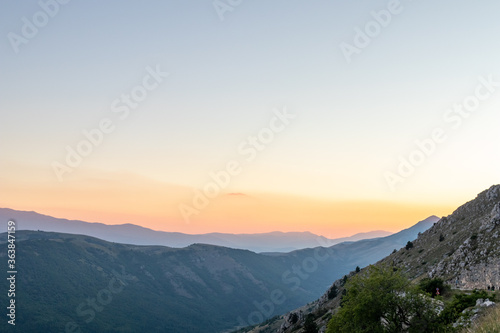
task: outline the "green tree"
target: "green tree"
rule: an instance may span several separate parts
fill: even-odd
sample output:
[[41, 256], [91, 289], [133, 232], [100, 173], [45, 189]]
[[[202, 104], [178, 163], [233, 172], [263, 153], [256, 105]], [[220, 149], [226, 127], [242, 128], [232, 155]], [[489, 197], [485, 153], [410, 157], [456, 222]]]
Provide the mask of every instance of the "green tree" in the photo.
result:
[[332, 318], [329, 323], [327, 333], [345, 332], [374, 333], [418, 332], [435, 332], [437, 315], [431, 300], [418, 293], [417, 289], [412, 286], [410, 282], [401, 272], [390, 267], [383, 267], [369, 266], [367, 270], [350, 278], [346, 285], [347, 294], [344, 298], [343, 306]]
[[332, 299], [336, 297], [338, 293], [338, 289], [337, 289], [336, 285], [334, 285], [329, 289], [328, 294], [328, 299]]
[[312, 314], [308, 314], [305, 321], [304, 328], [304, 332], [307, 333], [318, 333], [318, 328], [315, 322], [314, 323], [314, 318]]
[[474, 290], [472, 294], [459, 294], [455, 295], [452, 301], [446, 305], [445, 309], [441, 312], [440, 317], [441, 321], [446, 324], [451, 324], [457, 320], [460, 316], [463, 310], [467, 308], [475, 305], [477, 300], [481, 298], [487, 298], [488, 296], [487, 291], [480, 291]]
[[448, 287], [441, 278], [434, 278], [432, 279], [428, 278], [424, 278], [419, 282], [419, 286], [421, 290], [431, 294], [432, 297], [435, 297], [437, 293], [438, 288], [441, 296], [448, 292]]
[[348, 280], [348, 279], [347, 275], [344, 275], [344, 277], [342, 279], [341, 285], [344, 286]]

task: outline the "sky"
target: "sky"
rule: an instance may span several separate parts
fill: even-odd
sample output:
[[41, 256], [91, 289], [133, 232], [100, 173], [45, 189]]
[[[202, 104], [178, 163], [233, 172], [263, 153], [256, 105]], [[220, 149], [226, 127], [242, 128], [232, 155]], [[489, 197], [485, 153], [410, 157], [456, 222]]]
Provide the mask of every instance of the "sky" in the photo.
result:
[[58, 217], [115, 224], [133, 223], [157, 230], [197, 233], [216, 232], [245, 233], [279, 231], [309, 231], [334, 238], [371, 230], [399, 231], [431, 215], [444, 216], [497, 182], [500, 175], [500, 72], [498, 35], [500, 3], [490, 0], [478, 3], [450, 1], [285, 1], [206, 0], [188, 1], [88, 1], [48, 0], [15, 2], [1, 1], [0, 78], [0, 187], [0, 206], [21, 210], [31, 210]]

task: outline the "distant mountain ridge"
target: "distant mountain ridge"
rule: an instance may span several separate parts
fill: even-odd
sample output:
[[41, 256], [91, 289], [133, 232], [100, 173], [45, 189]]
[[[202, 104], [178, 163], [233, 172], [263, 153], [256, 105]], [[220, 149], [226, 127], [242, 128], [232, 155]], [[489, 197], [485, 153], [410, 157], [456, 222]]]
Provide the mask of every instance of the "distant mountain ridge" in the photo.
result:
[[[38, 231], [16, 231], [16, 263], [19, 271], [17, 299], [23, 308], [18, 317], [19, 329], [28, 332], [42, 332], [63, 331], [68, 322], [77, 324], [83, 331], [130, 332], [138, 331], [183, 333], [194, 332], [216, 333], [258, 322], [310, 302], [321, 296], [334, 280], [353, 270], [357, 266], [363, 267], [384, 257], [433, 225], [437, 217], [432, 217], [392, 236], [354, 242], [346, 242], [328, 247], [319, 247], [293, 251], [289, 253], [258, 254], [248, 251], [210, 245], [197, 244], [181, 249], [162, 246], [141, 246], [112, 243], [88, 236]], [[105, 293], [114, 297], [108, 306], [105, 299], [95, 311], [87, 301], [101, 297]], [[7, 293], [0, 293], [0, 303], [7, 303]], [[0, 237], [0, 246], [6, 246], [6, 237], [4, 232]], [[0, 287], [8, 291], [8, 280], [3, 280]], [[7, 260], [7, 251], [0, 252], [0, 260]], [[111, 295], [114, 290], [122, 290]]]
[[[428, 277], [442, 279], [453, 288], [464, 290], [483, 289], [500, 288], [500, 185], [495, 185], [478, 194], [476, 198], [458, 207], [451, 215], [443, 217], [429, 228], [418, 234], [408, 248], [404, 247], [392, 253], [374, 265], [388, 265], [400, 268], [411, 279], [415, 281]], [[325, 329], [331, 314], [339, 307], [344, 287], [345, 280], [339, 279], [317, 300], [301, 307], [268, 323], [256, 328], [249, 328], [241, 331], [252, 333], [270, 332], [287, 333], [304, 333], [302, 327], [305, 317], [309, 314], [313, 314], [316, 324], [321, 330]], [[331, 290], [336, 290], [336, 296], [332, 296]], [[347, 276], [352, 276], [355, 272], [349, 272]], [[295, 316], [299, 316], [300, 320], [294, 320]]]
[[237, 234], [213, 233], [194, 235], [172, 232], [157, 231], [132, 224], [110, 225], [73, 220], [62, 219], [40, 214], [35, 212], [19, 211], [6, 208], [0, 208], [0, 219], [5, 220], [12, 219], [17, 220], [18, 230], [36, 230], [86, 235], [112, 242], [137, 245], [158, 245], [181, 248], [194, 244], [206, 244], [229, 247], [236, 249], [246, 249], [257, 253], [264, 252], [288, 252], [300, 249], [322, 246], [331, 246], [343, 242], [351, 242], [361, 240], [388, 236], [393, 233], [385, 231], [376, 231], [361, 233], [348, 237], [332, 239], [306, 232], [276, 232], [256, 234]]

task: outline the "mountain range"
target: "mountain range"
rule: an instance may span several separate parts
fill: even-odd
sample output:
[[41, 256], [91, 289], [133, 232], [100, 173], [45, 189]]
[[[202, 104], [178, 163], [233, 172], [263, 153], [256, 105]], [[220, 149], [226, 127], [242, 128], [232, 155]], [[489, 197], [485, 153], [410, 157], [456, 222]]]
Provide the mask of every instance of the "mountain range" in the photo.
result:
[[[500, 286], [500, 185], [495, 185], [477, 195], [475, 199], [468, 202], [458, 208], [450, 215], [442, 218], [429, 229], [417, 235], [416, 239], [406, 246], [392, 253], [375, 264], [381, 266], [387, 265], [400, 269], [415, 283], [425, 278], [437, 278], [441, 279], [455, 290], [465, 292], [473, 290], [498, 290]], [[240, 330], [240, 332], [259, 333], [269, 332], [286, 333], [294, 332], [299, 333], [304, 333], [303, 325], [306, 317], [312, 315], [316, 324], [320, 331], [324, 331], [329, 319], [340, 306], [346, 280], [357, 273], [353, 271], [347, 274], [344, 278], [336, 280], [319, 299], [296, 309], [284, 315], [277, 317], [265, 324]], [[479, 309], [474, 309], [476, 314]]]
[[[221, 332], [256, 323], [313, 301], [322, 295], [332, 282], [358, 266], [362, 267], [380, 260], [432, 226], [439, 218], [431, 217], [410, 228], [386, 237], [337, 244], [332, 246], [310, 248], [284, 253], [255, 253], [250, 251], [197, 243], [184, 248], [119, 244], [84, 235], [39, 231], [16, 231], [16, 261], [18, 270], [16, 300], [23, 308], [18, 314], [18, 326], [22, 331], [37, 332], [61, 331], [70, 332], [135, 332], [139, 331], [158, 332]], [[28, 220], [17, 217], [19, 226], [26, 225]], [[6, 234], [1, 234], [1, 246], [6, 246]], [[0, 298], [3, 305], [7, 300], [6, 293], [1, 293]], [[7, 252], [0, 252], [0, 260], [6, 260]], [[2, 287], [8, 289], [8, 281], [4, 280]]]
[[289, 252], [294, 250], [322, 246], [331, 246], [343, 242], [349, 242], [387, 236], [392, 233], [380, 230], [357, 234], [349, 237], [331, 239], [308, 232], [277, 232], [254, 234], [240, 234], [212, 233], [195, 235], [173, 232], [157, 231], [132, 224], [108, 225], [101, 223], [91, 223], [82, 221], [57, 218], [33, 212], [12, 210], [7, 208], [0, 208], [0, 219], [5, 220], [12, 219], [16, 221], [18, 230], [36, 230], [87, 235], [112, 242], [139, 245], [161, 245], [178, 248], [182, 248], [197, 243], [229, 247], [236, 249], [245, 249], [255, 252]]

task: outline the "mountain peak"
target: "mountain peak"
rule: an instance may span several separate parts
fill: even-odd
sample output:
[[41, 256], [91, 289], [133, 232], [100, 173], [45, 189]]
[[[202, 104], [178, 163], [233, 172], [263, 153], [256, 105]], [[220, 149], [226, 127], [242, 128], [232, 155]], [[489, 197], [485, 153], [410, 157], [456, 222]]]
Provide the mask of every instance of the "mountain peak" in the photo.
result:
[[[416, 280], [427, 277], [439, 277], [454, 288], [468, 290], [477, 289], [500, 288], [500, 185], [495, 185], [478, 194], [476, 198], [464, 204], [458, 208], [450, 215], [440, 219], [436, 216], [431, 216], [413, 226], [398, 233], [385, 238], [412, 241], [408, 248], [404, 247], [379, 261], [376, 265], [383, 265], [387, 264], [402, 269], [411, 279]], [[260, 328], [262, 330], [270, 328], [282, 333], [294, 331], [297, 327], [296, 322], [302, 323], [308, 313], [321, 314], [315, 322], [324, 330], [328, 322], [323, 313], [331, 313], [339, 306], [344, 284], [347, 279], [356, 273], [352, 271], [342, 279], [336, 280], [322, 297], [316, 301], [293, 311]], [[422, 229], [415, 241], [411, 236], [410, 231], [416, 236], [415, 230]], [[296, 321], [298, 315], [300, 320]], [[259, 330], [252, 330], [253, 333]]]

